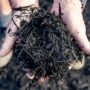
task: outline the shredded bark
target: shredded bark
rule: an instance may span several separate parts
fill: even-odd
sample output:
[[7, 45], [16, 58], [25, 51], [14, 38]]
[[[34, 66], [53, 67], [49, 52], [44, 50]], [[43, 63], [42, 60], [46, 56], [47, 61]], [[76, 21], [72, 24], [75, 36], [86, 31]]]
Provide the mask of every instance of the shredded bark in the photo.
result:
[[37, 12], [32, 9], [32, 10], [28, 15], [28, 17], [26, 16], [24, 12], [28, 9], [26, 8], [25, 10], [25, 7], [23, 11], [22, 9], [22, 15], [17, 17], [19, 18], [24, 15], [28, 18], [31, 20], [28, 23], [27, 21], [23, 19], [21, 22], [21, 25], [16, 34], [17, 38], [14, 48], [14, 56], [17, 60], [18, 64], [21, 66], [24, 71], [27, 71], [34, 70], [35, 72], [36, 77], [51, 75], [57, 79], [61, 79], [61, 78], [65, 77], [66, 73], [70, 70], [68, 68], [70, 63], [74, 61], [75, 60], [81, 60], [82, 56], [84, 53], [78, 46], [75, 40], [71, 34], [68, 31], [66, 27], [66, 26], [62, 20], [62, 18], [49, 13], [49, 12], [43, 9], [37, 10]]

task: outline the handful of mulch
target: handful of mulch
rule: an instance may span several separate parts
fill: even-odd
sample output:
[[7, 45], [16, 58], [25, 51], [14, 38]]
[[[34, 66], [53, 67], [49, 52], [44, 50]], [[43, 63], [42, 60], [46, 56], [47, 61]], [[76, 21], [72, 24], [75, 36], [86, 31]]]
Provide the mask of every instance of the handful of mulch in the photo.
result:
[[22, 19], [20, 28], [18, 28], [18, 32], [16, 33], [17, 39], [14, 48], [14, 56], [17, 60], [18, 64], [21, 66], [24, 71], [29, 72], [32, 70], [35, 72], [35, 76], [37, 77], [51, 75], [56, 78], [59, 79], [64, 77], [69, 70], [69, 68], [68, 68], [70, 64], [71, 63], [75, 60], [81, 60], [82, 56], [83, 55], [84, 55], [83, 51], [80, 49], [74, 39], [68, 31], [65, 24], [63, 22], [61, 17], [51, 14], [47, 11], [42, 9], [36, 11], [33, 9], [29, 9], [32, 11], [28, 14], [28, 18], [27, 15], [27, 14], [24, 13], [24, 11], [28, 11], [27, 8], [24, 8], [24, 10], [19, 9], [22, 11], [22, 15], [17, 17], [19, 18], [23, 16], [27, 17], [30, 21], [23, 20]]

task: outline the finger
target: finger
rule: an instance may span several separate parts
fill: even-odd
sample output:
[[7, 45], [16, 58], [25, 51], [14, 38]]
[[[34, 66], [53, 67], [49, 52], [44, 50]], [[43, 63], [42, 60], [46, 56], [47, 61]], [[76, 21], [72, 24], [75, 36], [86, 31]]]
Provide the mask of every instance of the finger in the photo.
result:
[[[7, 55], [11, 50], [13, 46], [14, 43], [16, 38], [14, 34], [17, 32], [17, 26], [20, 27], [21, 20], [19, 18], [15, 18], [15, 20], [11, 20], [8, 26], [5, 34], [5, 37], [3, 41], [5, 42], [2, 44], [2, 47], [0, 48], [0, 56], [4, 56]], [[10, 4], [11, 4], [12, 8], [24, 7], [24, 6], [34, 5], [35, 7], [38, 7], [38, 0], [10, 0]], [[12, 17], [14, 17], [15, 15], [19, 15], [19, 16], [21, 15], [21, 12], [20, 11], [16, 11], [16, 12], [15, 11]], [[27, 18], [25, 17], [24, 18], [20, 18], [24, 20], [27, 20]], [[17, 26], [16, 25], [17, 25]]]
[[45, 87], [45, 85], [49, 80], [50, 79], [47, 75], [47, 77], [43, 77], [41, 76], [38, 81], [38, 84], [43, 87]]
[[0, 57], [0, 68], [1, 68], [7, 65], [11, 59], [12, 55], [13, 55], [13, 51], [12, 50], [9, 54], [4, 57]]
[[35, 76], [35, 72], [29, 72], [25, 74], [27, 75], [26, 76], [31, 80], [33, 80]]
[[57, 11], [55, 7], [57, 6], [54, 6], [60, 3], [62, 16], [63, 20], [66, 24], [68, 29], [70, 32], [74, 37], [75, 38], [82, 49], [84, 51], [88, 54], [90, 55], [90, 43], [86, 35], [86, 29], [83, 18], [82, 13], [81, 4], [80, 0], [54, 0], [54, 2], [51, 12], [56, 12], [57, 13], [60, 11]]
[[59, 14], [59, 3], [58, 3], [54, 1], [54, 3], [53, 3], [51, 11], [50, 10], [51, 13], [56, 15], [57, 17]]
[[[16, 19], [14, 24], [13, 20], [11, 20], [9, 24], [5, 33], [5, 38], [3, 38], [4, 43], [3, 41], [1, 48], [0, 46], [0, 56], [4, 56], [8, 54], [11, 50], [15, 40], [15, 35], [13, 35], [17, 32], [17, 28], [15, 24], [16, 22], [18, 27], [20, 26], [20, 21], [21, 23], [20, 19]], [[18, 13], [16, 14], [20, 14], [20, 12], [15, 12], [17, 13], [13, 13], [15, 14]]]
[[26, 6], [33, 5], [38, 7], [39, 6], [38, 1], [39, 0], [9, 0], [10, 2], [11, 7], [13, 8], [17, 8]]
[[69, 10], [68, 14], [63, 13], [65, 14], [63, 15], [62, 16], [62, 17], [64, 21], [67, 25], [67, 27], [70, 32], [75, 38], [82, 49], [84, 51], [88, 54], [90, 55], [90, 43], [86, 35], [86, 29], [83, 18], [82, 13], [79, 11], [72, 11], [74, 12], [70, 11]]
[[86, 56], [82, 55], [81, 60], [76, 61], [75, 59], [73, 63], [72, 61], [69, 66], [69, 70], [72, 70], [70, 69], [74, 70], [78, 70], [82, 69], [85, 65], [85, 57]]

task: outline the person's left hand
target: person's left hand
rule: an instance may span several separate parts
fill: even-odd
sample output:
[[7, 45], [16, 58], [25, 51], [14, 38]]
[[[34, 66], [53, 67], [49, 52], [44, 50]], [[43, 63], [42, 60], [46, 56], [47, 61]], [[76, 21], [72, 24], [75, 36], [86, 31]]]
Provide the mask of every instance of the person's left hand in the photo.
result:
[[63, 20], [65, 23], [67, 27], [70, 32], [74, 37], [77, 41], [77, 42], [80, 46], [83, 51], [85, 51], [85, 53], [90, 55], [90, 43], [86, 35], [86, 29], [82, 14], [83, 9], [82, 8], [81, 1], [79, 0], [54, 0], [53, 5], [51, 11], [51, 13], [55, 13], [55, 15], [59, 15], [60, 10], [61, 8], [61, 14], [62, 12], [61, 18], [62, 16]]

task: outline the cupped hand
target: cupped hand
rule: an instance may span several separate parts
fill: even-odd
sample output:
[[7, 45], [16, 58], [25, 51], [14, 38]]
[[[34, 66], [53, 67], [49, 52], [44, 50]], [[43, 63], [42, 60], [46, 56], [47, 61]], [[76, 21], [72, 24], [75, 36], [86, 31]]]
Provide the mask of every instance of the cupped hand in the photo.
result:
[[[0, 45], [1, 45], [0, 48], [0, 57], [3, 57], [9, 54], [13, 47], [14, 43], [16, 39], [15, 35], [14, 35], [17, 31], [18, 30], [16, 26], [17, 25], [19, 28], [20, 26], [21, 20], [19, 18], [15, 18], [14, 21], [11, 19], [10, 23], [9, 23], [5, 33], [5, 37], [2, 39], [3, 43], [1, 44]], [[38, 0], [9, 0], [10, 2], [11, 7], [12, 9], [15, 8], [23, 7], [33, 5], [35, 7], [39, 7], [38, 2]], [[11, 11], [13, 12], [12, 19], [16, 14], [18, 16], [19, 15], [20, 17], [21, 13], [20, 11]], [[26, 17], [23, 19], [28, 19]], [[7, 4], [6, 2], [5, 4]], [[15, 24], [16, 22], [16, 25]]]
[[74, 37], [81, 48], [85, 53], [90, 55], [90, 43], [86, 35], [86, 29], [82, 13], [83, 10], [82, 9], [81, 1], [79, 0], [54, 0], [53, 7], [52, 5], [51, 13], [55, 13], [55, 15], [59, 15], [60, 13], [60, 9], [62, 14], [61, 15], [61, 16], [68, 29], [70, 32]]

